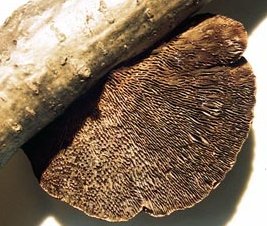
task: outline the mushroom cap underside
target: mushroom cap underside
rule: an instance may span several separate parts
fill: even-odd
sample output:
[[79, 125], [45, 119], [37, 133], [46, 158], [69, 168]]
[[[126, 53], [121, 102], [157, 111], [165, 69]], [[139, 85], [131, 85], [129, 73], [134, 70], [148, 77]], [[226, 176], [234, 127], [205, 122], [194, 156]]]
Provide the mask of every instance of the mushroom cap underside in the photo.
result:
[[255, 78], [249, 65], [241, 56], [246, 46], [246, 32], [240, 23], [222, 16], [214, 16], [195, 25], [162, 46], [151, 55], [130, 66], [120, 68], [110, 73], [107, 80], [95, 87], [74, 104], [60, 117], [27, 143], [23, 147], [31, 162], [42, 187], [51, 195], [66, 202], [92, 216], [110, 221], [124, 221], [130, 219], [143, 209], [152, 215], [159, 216], [190, 207], [202, 200], [222, 181], [228, 171], [233, 167], [240, 149], [248, 134], [253, 115], [253, 107], [255, 103]]

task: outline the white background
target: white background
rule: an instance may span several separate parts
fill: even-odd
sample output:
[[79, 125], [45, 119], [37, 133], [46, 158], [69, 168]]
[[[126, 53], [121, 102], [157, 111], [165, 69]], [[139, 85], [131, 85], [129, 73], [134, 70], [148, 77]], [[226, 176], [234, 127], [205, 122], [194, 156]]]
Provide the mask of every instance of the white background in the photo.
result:
[[[204, 8], [201, 12], [214, 12], [226, 15], [241, 21], [245, 26], [249, 34], [249, 44], [245, 55], [250, 62], [257, 77], [257, 103], [255, 109], [255, 117], [252, 130], [246, 142], [243, 147], [236, 164], [234, 168], [228, 175], [221, 185], [207, 198], [193, 208], [184, 211], [176, 212], [169, 216], [162, 218], [154, 218], [142, 213], [132, 220], [126, 223], [113, 224], [91, 218], [61, 202], [49, 197], [46, 193], [41, 190], [32, 172], [29, 162], [22, 151], [18, 152], [8, 164], [5, 168], [0, 170], [0, 226], [64, 226], [103, 226], [107, 225], [136, 226], [224, 226], [267, 226], [267, 214], [266, 210], [267, 198], [267, 103], [267, 55], [267, 4], [265, 0], [215, 0]], [[11, 0], [0, 2], [0, 24], [2, 24], [6, 17], [21, 4], [28, 0]]]

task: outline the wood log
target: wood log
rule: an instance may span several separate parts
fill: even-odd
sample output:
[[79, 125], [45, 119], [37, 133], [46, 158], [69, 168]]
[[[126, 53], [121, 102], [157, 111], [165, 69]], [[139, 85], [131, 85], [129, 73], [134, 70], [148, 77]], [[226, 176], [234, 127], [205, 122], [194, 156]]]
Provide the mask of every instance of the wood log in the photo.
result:
[[20, 8], [10, 17], [0, 29], [0, 99], [1, 105], [0, 116], [1, 120], [0, 127], [0, 166], [4, 165], [16, 150], [32, 136], [64, 111], [69, 104], [93, 85], [98, 80], [116, 65], [129, 58], [135, 56], [156, 42], [183, 20], [201, 7], [207, 0], [173, 0], [169, 1], [161, 0], [156, 1], [152, 0], [135, 1], [125, 0], [112, 1], [98, 0], [49, 0], [45, 1], [37, 0], [31, 1]]

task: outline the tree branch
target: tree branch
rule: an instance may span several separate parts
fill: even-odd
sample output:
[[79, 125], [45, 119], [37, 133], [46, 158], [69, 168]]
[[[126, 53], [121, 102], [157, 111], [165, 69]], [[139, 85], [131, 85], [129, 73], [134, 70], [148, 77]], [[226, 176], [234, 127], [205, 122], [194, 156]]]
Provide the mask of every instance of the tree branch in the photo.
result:
[[17, 148], [60, 114], [75, 99], [87, 90], [98, 80], [116, 65], [121, 62], [140, 53], [157, 41], [184, 19], [197, 10], [208, 1], [182, 0], [174, 0], [170, 1], [160, 0], [147, 0], [139, 1], [121, 0], [116, 6], [113, 1], [96, 0], [92, 1], [84, 0], [73, 1], [59, 0], [53, 0], [43, 1], [39, 0], [28, 3], [17, 10], [6, 22], [0, 30], [0, 99], [1, 105], [0, 116], [1, 120], [0, 131], [0, 165], [4, 165]]

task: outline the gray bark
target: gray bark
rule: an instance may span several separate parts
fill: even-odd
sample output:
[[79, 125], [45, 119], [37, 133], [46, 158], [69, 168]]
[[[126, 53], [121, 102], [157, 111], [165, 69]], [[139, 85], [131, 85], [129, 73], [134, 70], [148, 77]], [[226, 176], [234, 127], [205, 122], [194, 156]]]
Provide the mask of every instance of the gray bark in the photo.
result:
[[115, 1], [93, 0], [49, 0], [45, 1], [36, 0], [21, 7], [10, 17], [0, 29], [0, 101], [1, 105], [0, 114], [0, 166], [4, 165], [16, 150], [26, 141], [60, 114], [75, 99], [83, 93], [112, 68], [123, 61], [138, 54], [156, 42], [183, 20], [201, 7], [207, 0], [157, 0], [145, 0], [141, 1], [125, 0]]

